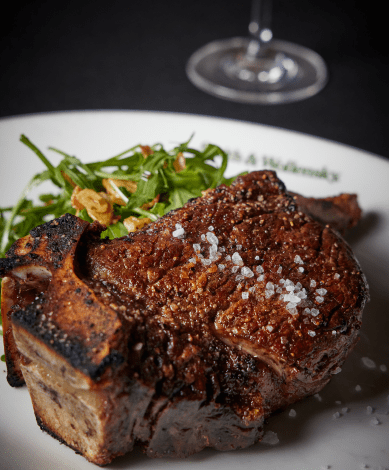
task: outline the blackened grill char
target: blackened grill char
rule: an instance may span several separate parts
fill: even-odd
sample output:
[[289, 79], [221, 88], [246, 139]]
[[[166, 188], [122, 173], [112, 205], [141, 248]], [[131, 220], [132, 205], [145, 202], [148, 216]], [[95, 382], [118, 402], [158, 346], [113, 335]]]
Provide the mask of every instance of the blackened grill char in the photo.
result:
[[[93, 462], [103, 465], [139, 444], [150, 457], [169, 456], [185, 457], [208, 446], [221, 450], [244, 448], [262, 439], [264, 421], [271, 413], [321, 389], [336, 374], [356, 343], [363, 308], [368, 296], [367, 284], [350, 248], [338, 233], [299, 210], [303, 205], [306, 213], [312, 208], [316, 219], [321, 217], [313, 201], [289, 194], [274, 172], [262, 171], [239, 177], [232, 186], [208, 190], [203, 197], [193, 200], [137, 233], [115, 240], [100, 240], [101, 225], [87, 223], [68, 215], [40, 227], [14, 245], [0, 266], [0, 274], [4, 276], [3, 301], [9, 382], [17, 385], [27, 381], [39, 425]], [[338, 216], [336, 230], [344, 229], [356, 223], [347, 219], [343, 227]], [[340, 213], [335, 202], [328, 201], [327, 209]], [[352, 197], [354, 220], [360, 217]], [[12, 328], [17, 348], [13, 345]]]

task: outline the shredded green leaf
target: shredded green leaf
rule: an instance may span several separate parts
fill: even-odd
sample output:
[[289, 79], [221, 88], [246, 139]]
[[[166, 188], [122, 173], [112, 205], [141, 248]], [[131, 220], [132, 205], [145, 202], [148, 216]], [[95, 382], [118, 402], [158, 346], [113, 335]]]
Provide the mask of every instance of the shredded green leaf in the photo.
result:
[[[4, 257], [11, 245], [18, 239], [25, 236], [35, 227], [66, 213], [76, 214], [81, 218], [91, 222], [92, 218], [86, 209], [78, 210], [72, 206], [71, 198], [75, 184], [82, 189], [91, 189], [97, 192], [104, 191], [103, 179], [125, 180], [136, 182], [136, 192], [129, 192], [123, 187], [116, 187], [117, 192], [123, 201], [123, 205], [113, 204], [114, 215], [116, 220], [102, 233], [102, 237], [115, 238], [129, 234], [123, 223], [127, 217], [147, 218], [155, 220], [172, 210], [180, 207], [190, 199], [201, 196], [202, 191], [223, 184], [230, 185], [235, 178], [228, 178], [224, 176], [228, 161], [228, 155], [218, 146], [209, 143], [202, 152], [190, 147], [190, 140], [168, 151], [160, 144], [156, 144], [151, 147], [151, 154], [146, 157], [142, 151], [143, 147], [138, 145], [105, 160], [88, 163], [83, 163], [77, 158], [52, 147], [49, 150], [62, 157], [58, 165], [54, 165], [25, 135], [21, 135], [20, 141], [31, 149], [46, 167], [44, 171], [33, 176], [22, 192], [15, 206], [0, 208], [0, 257]], [[40, 195], [38, 204], [29, 197], [31, 190], [45, 181], [51, 181], [53, 185], [53, 193]], [[185, 165], [177, 171], [174, 163], [181, 154], [185, 157]], [[144, 208], [153, 201], [152, 207]], [[0, 334], [2, 332], [0, 312]]]

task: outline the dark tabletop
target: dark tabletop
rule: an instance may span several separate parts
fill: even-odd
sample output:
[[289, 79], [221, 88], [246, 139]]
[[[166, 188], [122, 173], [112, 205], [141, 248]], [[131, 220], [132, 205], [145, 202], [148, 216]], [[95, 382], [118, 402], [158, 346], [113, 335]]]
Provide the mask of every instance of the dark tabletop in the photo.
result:
[[386, 30], [386, 12], [382, 4], [361, 2], [324, 0], [274, 0], [273, 29], [274, 37], [303, 45], [318, 52], [326, 61], [330, 76], [328, 84], [318, 95], [300, 102], [274, 106], [239, 104], [210, 96], [194, 87], [185, 76], [185, 64], [195, 50], [213, 40], [235, 36], [246, 36], [250, 12], [250, 1], [213, 0], [181, 1], [68, 0], [64, 2], [32, 0], [28, 2], [8, 2], [1, 16], [0, 75], [0, 117], [52, 111], [110, 109], [170, 111], [231, 118], [275, 126], [314, 135], [356, 147], [389, 158], [388, 94], [388, 40]]

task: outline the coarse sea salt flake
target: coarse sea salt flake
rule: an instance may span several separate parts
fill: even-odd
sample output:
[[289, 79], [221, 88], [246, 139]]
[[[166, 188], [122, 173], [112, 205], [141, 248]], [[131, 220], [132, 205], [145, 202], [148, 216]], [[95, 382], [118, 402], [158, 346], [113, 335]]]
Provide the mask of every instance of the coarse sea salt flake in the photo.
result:
[[317, 289], [316, 292], [318, 294], [321, 296], [325, 295], [327, 292], [327, 290], [323, 288], [319, 288], [321, 289]]
[[242, 292], [242, 299], [248, 299], [249, 297], [249, 293], [247, 292]]
[[253, 277], [254, 275], [253, 271], [249, 268], [245, 266], [241, 268], [241, 274], [246, 277], [249, 278]]
[[336, 278], [336, 280], [340, 278], [340, 274], [339, 273], [335, 273], [334, 278], [335, 280]]
[[233, 272], [231, 273], [236, 273], [238, 271], [239, 267], [237, 266], [233, 266], [231, 270]]
[[264, 273], [264, 270], [262, 266], [260, 265], [259, 264], [256, 268], [257, 273]]
[[322, 303], [324, 302], [324, 298], [321, 296], [316, 296], [316, 300], [318, 303]]
[[264, 275], [262, 274], [259, 276], [258, 276], [257, 280], [260, 282], [264, 280]]
[[278, 269], [277, 268], [277, 272], [279, 275], [282, 271], [282, 267], [280, 265]]
[[304, 268], [303, 267], [299, 267], [298, 270], [299, 272], [303, 273], [304, 272]]
[[319, 310], [314, 308], [312, 308], [311, 311], [311, 315], [315, 317], [319, 315]]
[[182, 228], [180, 228], [176, 230], [172, 233], [173, 237], [180, 238], [184, 236], [185, 232], [186, 231]]
[[316, 287], [316, 281], [315, 280], [311, 280], [310, 283], [310, 287]]
[[223, 264], [219, 264], [218, 266], [219, 270], [224, 270], [225, 269], [225, 265]]
[[316, 336], [316, 332], [312, 330], [310, 330], [309, 329], [308, 334], [312, 337]]
[[212, 244], [209, 249], [210, 254], [213, 255], [217, 253], [217, 246], [216, 244]]
[[274, 284], [272, 282], [268, 282], [266, 285], [266, 289], [270, 290], [274, 290]]
[[272, 332], [274, 329], [274, 327], [270, 325], [267, 325], [266, 328], [269, 332]]
[[296, 307], [294, 303], [289, 302], [286, 306], [286, 308], [289, 312], [290, 313], [293, 315], [297, 314], [298, 313]]
[[193, 248], [195, 252], [198, 252], [202, 249], [201, 248], [200, 244], [193, 244]]
[[243, 260], [239, 254], [240, 253], [235, 252], [232, 256], [232, 262], [233, 260], [234, 264], [239, 265], [243, 265]]
[[235, 277], [235, 280], [240, 281], [244, 280], [245, 278], [243, 275], [239, 274]]
[[296, 255], [294, 259], [294, 262], [299, 264], [303, 264], [303, 261], [299, 255]]
[[207, 232], [206, 236], [209, 243], [217, 245], [219, 243], [218, 239], [215, 234], [211, 232]]
[[196, 263], [196, 258], [191, 258], [190, 257], [189, 262], [194, 263]]
[[214, 227], [213, 226], [209, 226], [208, 229], [208, 230], [213, 231], [214, 229]]
[[288, 302], [292, 302], [292, 303], [296, 304], [300, 302], [301, 302], [301, 298], [291, 293], [289, 294], [284, 295], [284, 301]]

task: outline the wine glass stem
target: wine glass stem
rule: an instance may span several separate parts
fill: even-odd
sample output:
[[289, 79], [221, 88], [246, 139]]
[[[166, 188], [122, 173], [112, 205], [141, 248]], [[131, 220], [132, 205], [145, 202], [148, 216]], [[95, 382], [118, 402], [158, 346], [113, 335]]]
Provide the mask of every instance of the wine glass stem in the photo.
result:
[[256, 57], [272, 39], [271, 21], [272, 7], [272, 0], [252, 0], [251, 9], [251, 14], [249, 26], [249, 34], [252, 39], [250, 42], [247, 52], [247, 56]]

